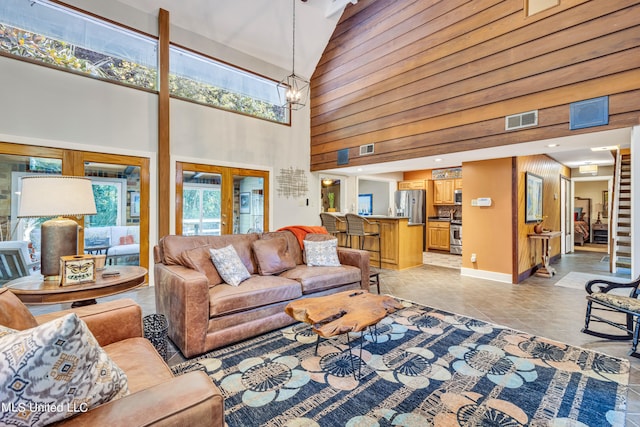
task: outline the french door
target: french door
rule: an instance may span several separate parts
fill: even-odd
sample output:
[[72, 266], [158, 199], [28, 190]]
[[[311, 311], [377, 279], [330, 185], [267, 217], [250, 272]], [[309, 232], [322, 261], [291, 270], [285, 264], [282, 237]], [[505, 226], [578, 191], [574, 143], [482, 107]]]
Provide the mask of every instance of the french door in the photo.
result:
[[268, 172], [264, 171], [180, 162], [176, 163], [176, 235], [208, 235], [241, 234], [266, 231], [268, 227]]
[[33, 146], [0, 142], [0, 170], [5, 178], [0, 181], [0, 191], [11, 196], [0, 203], [0, 240], [16, 240], [28, 242], [34, 258], [38, 259], [40, 244], [40, 224], [48, 218], [17, 219], [20, 189], [20, 177], [32, 174], [52, 174], [91, 177], [98, 215], [75, 218], [81, 227], [78, 237], [78, 251], [87, 253], [101, 251], [112, 264], [134, 264], [149, 268], [149, 158]]

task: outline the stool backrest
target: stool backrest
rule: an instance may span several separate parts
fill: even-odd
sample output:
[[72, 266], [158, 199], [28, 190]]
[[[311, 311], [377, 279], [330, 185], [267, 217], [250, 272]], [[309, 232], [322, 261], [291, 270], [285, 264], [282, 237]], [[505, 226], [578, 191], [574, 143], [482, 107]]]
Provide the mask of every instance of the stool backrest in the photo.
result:
[[320, 216], [322, 224], [327, 230], [331, 234], [336, 234], [341, 232], [338, 227], [338, 223], [340, 220], [336, 216], [329, 213], [320, 213]]
[[346, 215], [348, 234], [352, 235], [365, 236], [365, 222], [369, 222], [364, 218], [355, 214], [347, 213]]

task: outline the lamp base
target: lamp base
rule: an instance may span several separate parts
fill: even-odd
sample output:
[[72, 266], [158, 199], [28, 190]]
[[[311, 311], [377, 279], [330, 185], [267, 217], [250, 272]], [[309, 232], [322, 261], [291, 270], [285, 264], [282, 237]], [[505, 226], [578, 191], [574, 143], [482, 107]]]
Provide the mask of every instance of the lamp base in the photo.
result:
[[77, 242], [78, 224], [73, 220], [60, 217], [44, 222], [41, 227], [41, 273], [47, 281], [54, 280], [60, 280], [60, 256], [77, 255]]

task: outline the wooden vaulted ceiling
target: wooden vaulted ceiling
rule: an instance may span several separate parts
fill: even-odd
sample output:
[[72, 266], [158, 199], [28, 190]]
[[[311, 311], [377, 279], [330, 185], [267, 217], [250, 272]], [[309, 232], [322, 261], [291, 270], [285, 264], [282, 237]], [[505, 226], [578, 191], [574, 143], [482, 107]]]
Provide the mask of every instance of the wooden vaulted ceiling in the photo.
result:
[[[337, 150], [349, 148], [349, 166], [407, 159], [551, 138], [595, 130], [569, 131], [569, 103], [605, 95], [609, 96], [609, 125], [596, 128], [600, 131], [639, 124], [640, 100], [640, 0], [560, 0], [560, 5], [531, 16], [526, 16], [524, 0], [361, 0], [355, 5], [347, 7], [330, 40], [311, 79], [311, 170], [321, 170], [337, 167]], [[539, 109], [538, 126], [505, 133], [504, 116]], [[375, 143], [375, 155], [359, 156], [359, 145]]]

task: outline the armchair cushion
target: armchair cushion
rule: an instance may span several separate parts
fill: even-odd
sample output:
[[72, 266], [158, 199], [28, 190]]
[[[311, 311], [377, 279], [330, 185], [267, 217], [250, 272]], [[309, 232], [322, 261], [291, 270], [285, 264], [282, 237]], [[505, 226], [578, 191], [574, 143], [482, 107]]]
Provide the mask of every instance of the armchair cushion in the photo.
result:
[[13, 329], [22, 330], [35, 327], [38, 323], [34, 316], [22, 302], [7, 288], [0, 288], [0, 324]]
[[287, 249], [287, 240], [283, 237], [263, 240], [257, 240], [252, 243], [253, 248], [256, 258], [260, 275], [270, 275], [277, 274], [295, 267], [296, 265], [295, 261]]
[[634, 312], [640, 313], [640, 300], [636, 298], [631, 297], [605, 293], [601, 292], [597, 292], [590, 295], [590, 298], [595, 301], [610, 305], [616, 308]]
[[0, 388], [3, 393], [3, 403], [9, 404], [16, 408], [28, 408], [28, 420], [23, 419], [24, 411], [7, 411], [0, 414], [0, 424], [19, 425], [24, 423], [42, 425], [58, 421], [128, 394], [127, 377], [99, 345], [84, 322], [79, 319], [76, 314], [72, 313], [63, 317], [33, 328], [7, 335], [0, 339]]

